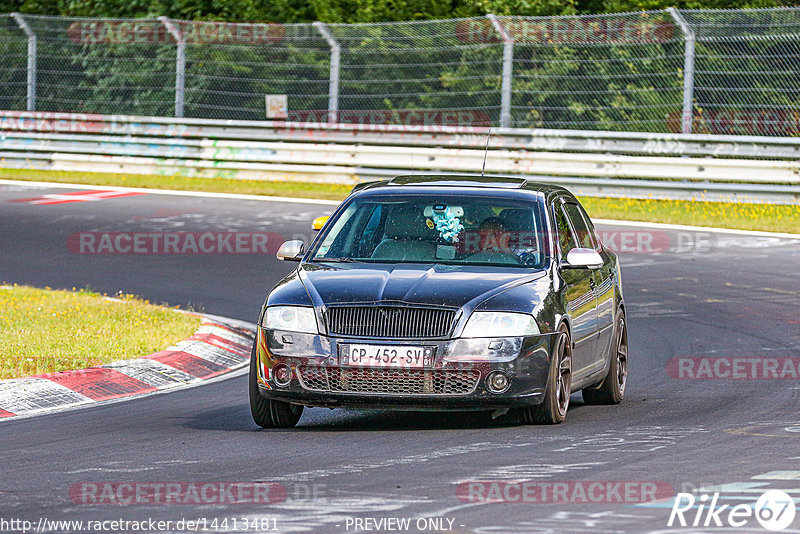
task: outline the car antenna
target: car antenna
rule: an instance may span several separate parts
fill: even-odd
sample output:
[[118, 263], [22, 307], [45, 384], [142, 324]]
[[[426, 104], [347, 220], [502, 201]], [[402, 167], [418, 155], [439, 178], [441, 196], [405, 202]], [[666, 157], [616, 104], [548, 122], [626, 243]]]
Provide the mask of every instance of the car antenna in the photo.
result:
[[488, 148], [489, 142], [491, 135], [491, 128], [490, 126], [486, 141], [484, 157], [483, 162], [481, 176], [482, 177], [484, 176], [485, 172], [486, 161], [488, 153]]

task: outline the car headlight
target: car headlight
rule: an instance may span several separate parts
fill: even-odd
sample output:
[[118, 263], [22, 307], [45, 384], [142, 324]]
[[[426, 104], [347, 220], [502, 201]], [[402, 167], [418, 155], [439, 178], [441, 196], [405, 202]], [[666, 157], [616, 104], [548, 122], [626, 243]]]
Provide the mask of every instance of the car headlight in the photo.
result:
[[468, 338], [491, 337], [516, 337], [540, 334], [537, 323], [532, 315], [522, 313], [500, 312], [473, 312], [469, 319], [461, 337]]
[[318, 331], [314, 309], [307, 307], [285, 306], [276, 306], [272, 307], [268, 307], [262, 321], [262, 326], [268, 329], [317, 334]]

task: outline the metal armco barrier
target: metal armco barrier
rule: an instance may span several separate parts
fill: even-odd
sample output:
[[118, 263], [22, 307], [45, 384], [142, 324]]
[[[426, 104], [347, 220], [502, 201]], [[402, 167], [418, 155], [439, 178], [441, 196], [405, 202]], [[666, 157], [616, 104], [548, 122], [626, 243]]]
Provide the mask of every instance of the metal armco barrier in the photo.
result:
[[[411, 171], [472, 173], [481, 170], [489, 128], [431, 127], [242, 121], [23, 112], [0, 112], [0, 166], [93, 172], [109, 172], [344, 183], [354, 183], [378, 175]], [[703, 184], [740, 182], [751, 197], [759, 191], [796, 199], [800, 196], [800, 166], [796, 158], [800, 150], [800, 139], [789, 138], [513, 129], [492, 129], [486, 161], [486, 173], [590, 180], [625, 179], [625, 188], [636, 189], [637, 179], [651, 180], [647, 187], [651, 194], [658, 180], [683, 181], [685, 190], [715, 189]], [[736, 186], [715, 186], [735, 195]], [[752, 184], [784, 184], [778, 188]], [[666, 183], [663, 191], [676, 190], [674, 182], [670, 188]]]

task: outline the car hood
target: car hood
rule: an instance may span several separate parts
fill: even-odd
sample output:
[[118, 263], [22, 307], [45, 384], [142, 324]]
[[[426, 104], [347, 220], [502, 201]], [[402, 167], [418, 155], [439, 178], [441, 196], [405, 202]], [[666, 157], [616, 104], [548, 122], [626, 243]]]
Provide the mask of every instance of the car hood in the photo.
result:
[[458, 266], [444, 265], [426, 266], [411, 264], [302, 264], [299, 269], [300, 278], [316, 306], [352, 303], [371, 303], [388, 302], [423, 305], [473, 308], [485, 300], [501, 292], [544, 276], [545, 271], [532, 271], [524, 269], [471, 266]]

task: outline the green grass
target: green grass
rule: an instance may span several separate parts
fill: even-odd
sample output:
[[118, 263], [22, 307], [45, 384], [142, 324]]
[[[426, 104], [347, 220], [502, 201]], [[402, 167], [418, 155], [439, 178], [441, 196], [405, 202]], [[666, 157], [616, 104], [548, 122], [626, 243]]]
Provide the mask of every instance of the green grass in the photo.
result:
[[[602, 218], [765, 231], [796, 233], [800, 234], [800, 207], [796, 205], [784, 205], [681, 201], [646, 199], [628, 199], [581, 197], [582, 202], [592, 217]], [[200, 191], [340, 200], [346, 197], [352, 187], [345, 185], [291, 182], [279, 182], [175, 176], [162, 176], [11, 169], [0, 169], [0, 178], [8, 179], [76, 183], [99, 186], [121, 186]]]
[[200, 324], [199, 316], [179, 313], [172, 309], [154, 305], [130, 295], [116, 295], [121, 302], [108, 299], [102, 295], [85, 290], [64, 291], [3, 284], [0, 288], [0, 379], [20, 377], [66, 370], [80, 369], [120, 360], [134, 358], [162, 350], [175, 343], [192, 335]]
[[618, 219], [687, 225], [789, 233], [800, 234], [800, 206], [789, 205], [709, 202], [697, 202], [666, 200], [649, 200], [582, 197], [581, 202], [592, 218]]

